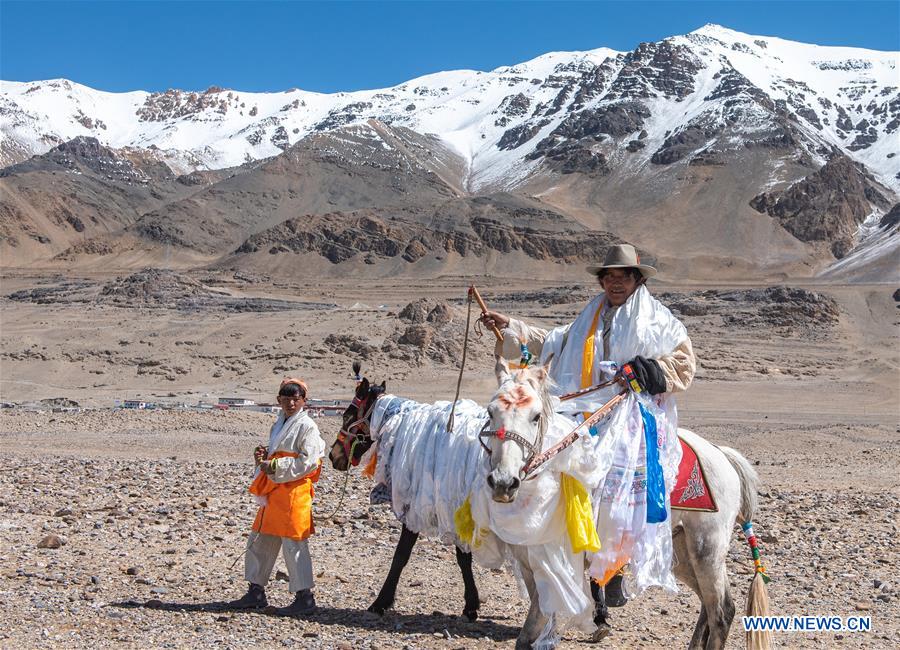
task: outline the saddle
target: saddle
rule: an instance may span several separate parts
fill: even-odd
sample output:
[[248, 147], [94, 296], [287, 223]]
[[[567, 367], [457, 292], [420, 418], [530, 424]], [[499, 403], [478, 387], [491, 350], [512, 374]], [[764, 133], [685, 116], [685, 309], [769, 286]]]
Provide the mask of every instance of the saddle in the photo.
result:
[[713, 495], [708, 486], [702, 465], [694, 449], [683, 439], [678, 437], [682, 448], [682, 455], [674, 488], [670, 495], [670, 502], [672, 510], [686, 510], [712, 512], [717, 512], [718, 508]]

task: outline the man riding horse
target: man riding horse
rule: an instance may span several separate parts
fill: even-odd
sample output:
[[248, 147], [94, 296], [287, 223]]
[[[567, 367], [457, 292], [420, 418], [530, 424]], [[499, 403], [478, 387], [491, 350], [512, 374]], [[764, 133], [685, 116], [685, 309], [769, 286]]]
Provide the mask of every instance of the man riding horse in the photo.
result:
[[[484, 325], [502, 330], [503, 341], [497, 343], [496, 355], [526, 363], [531, 356], [545, 362], [553, 358], [550, 375], [558, 395], [598, 385], [615, 373], [625, 373], [631, 387], [646, 398], [648, 406], [652, 405], [659, 434], [671, 436], [670, 444], [660, 445], [661, 451], [669, 450], [669, 458], [659, 458], [669, 484], [680, 457], [680, 446], [674, 444], [677, 418], [672, 394], [686, 390], [691, 384], [697, 366], [691, 342], [683, 325], [669, 310], [651, 296], [644, 283], [657, 272], [652, 266], [641, 264], [633, 245], [617, 245], [609, 249], [602, 265], [588, 267], [588, 271], [596, 275], [603, 291], [589, 303], [574, 322], [548, 331], [495, 311], [488, 311], [481, 317]], [[592, 583], [596, 599], [601, 600], [596, 583], [605, 584], [605, 603], [610, 606], [623, 606], [626, 601], [623, 578], [633, 545], [606, 550], [594, 560], [591, 572], [596, 582]], [[585, 418], [608, 398], [609, 392], [597, 391], [566, 404], [565, 412], [579, 420]], [[594, 494], [602, 500], [616, 489], [617, 472], [613, 472]], [[643, 577], [636, 590], [655, 584], [670, 586], [671, 577]], [[596, 622], [605, 627], [606, 609], [601, 604]], [[637, 484], [645, 468], [637, 468], [631, 476]], [[605, 430], [593, 429], [592, 434], [606, 434]], [[604, 507], [601, 503], [600, 526]], [[638, 438], [631, 437], [632, 447]]]

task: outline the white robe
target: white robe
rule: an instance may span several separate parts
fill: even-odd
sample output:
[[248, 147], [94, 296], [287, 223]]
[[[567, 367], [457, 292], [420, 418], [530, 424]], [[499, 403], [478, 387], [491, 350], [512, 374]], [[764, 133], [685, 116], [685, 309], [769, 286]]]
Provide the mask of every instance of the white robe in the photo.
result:
[[[281, 457], [274, 461], [275, 472], [270, 477], [276, 483], [284, 483], [296, 480], [314, 470], [325, 455], [326, 446], [314, 421], [304, 409], [286, 419], [282, 410], [270, 430], [268, 445], [269, 458], [277, 452], [297, 453], [297, 458]], [[263, 506], [267, 504], [267, 497], [253, 495], [258, 505]], [[260, 470], [258, 468], [254, 478]]]

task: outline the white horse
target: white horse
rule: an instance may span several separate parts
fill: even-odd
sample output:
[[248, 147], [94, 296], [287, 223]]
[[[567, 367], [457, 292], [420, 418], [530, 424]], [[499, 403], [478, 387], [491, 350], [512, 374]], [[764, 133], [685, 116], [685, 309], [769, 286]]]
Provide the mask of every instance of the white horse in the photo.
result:
[[[693, 447], [704, 468], [708, 487], [715, 496], [719, 512], [673, 510], [670, 517], [675, 558], [674, 575], [698, 595], [702, 606], [688, 647], [693, 650], [716, 650], [724, 647], [736, 610], [730, 594], [725, 561], [734, 525], [752, 521], [757, 509], [758, 476], [745, 458], [734, 449], [716, 446], [690, 431], [679, 429], [678, 434]], [[548, 424], [549, 380], [546, 369], [539, 367], [510, 372], [503, 360], [498, 360], [496, 370], [499, 387], [488, 407], [492, 431], [503, 431], [505, 435], [490, 437], [490, 473], [487, 480], [494, 502], [511, 503], [522, 487], [523, 469], [533, 454], [540, 451]], [[539, 636], [543, 640], [555, 637], [555, 621], [542, 612], [534, 575], [528, 564], [529, 554], [520, 547], [511, 546], [510, 550], [519, 562], [531, 602], [529, 612], [516, 644], [517, 649], [532, 648]]]

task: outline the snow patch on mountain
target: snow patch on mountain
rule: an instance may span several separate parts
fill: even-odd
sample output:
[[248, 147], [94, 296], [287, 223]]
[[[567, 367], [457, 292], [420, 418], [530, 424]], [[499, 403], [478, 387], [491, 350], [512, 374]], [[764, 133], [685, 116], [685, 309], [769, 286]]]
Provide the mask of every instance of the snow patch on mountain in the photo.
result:
[[[93, 136], [107, 147], [153, 149], [179, 173], [200, 169], [219, 169], [276, 156], [306, 136], [372, 120], [437, 136], [466, 161], [465, 190], [514, 188], [539, 170], [548, 151], [562, 160], [559, 168], [576, 170], [581, 163], [601, 173], [612, 160], [644, 172], [654, 164], [682, 164], [703, 153], [715, 163], [716, 147], [741, 148], [757, 133], [788, 141], [800, 136], [811, 160], [823, 161], [829, 148], [836, 147], [867, 167], [888, 187], [900, 192], [898, 53], [804, 44], [771, 37], [749, 35], [711, 24], [692, 33], [638, 46], [632, 53], [602, 48], [585, 52], [552, 52], [522, 63], [485, 72], [466, 70], [433, 73], [386, 89], [322, 94], [295, 89], [273, 93], [250, 93], [213, 87], [201, 92], [184, 91], [108, 93], [62, 79], [31, 82], [0, 82], [0, 164], [7, 166], [78, 136]], [[591, 111], [637, 101], [650, 111], [641, 128], [633, 133], [594, 133], [574, 138], [559, 131], [568, 118], [593, 125]]]

